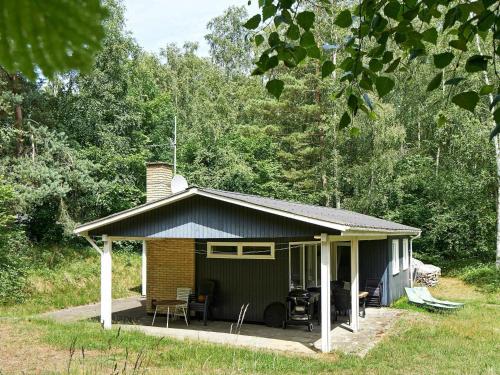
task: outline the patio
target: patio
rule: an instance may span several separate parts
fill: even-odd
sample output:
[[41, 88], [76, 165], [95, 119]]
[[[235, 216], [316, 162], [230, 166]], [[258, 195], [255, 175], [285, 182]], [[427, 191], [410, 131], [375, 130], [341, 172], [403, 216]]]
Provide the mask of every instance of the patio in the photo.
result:
[[[203, 341], [212, 343], [292, 353], [313, 355], [319, 352], [321, 348], [321, 328], [316, 324], [313, 332], [309, 332], [302, 326], [293, 326], [286, 329], [268, 327], [262, 324], [248, 324], [244, 323], [239, 334], [230, 334], [232, 323], [234, 332], [235, 323], [224, 321], [210, 321], [206, 327], [202, 322], [194, 319], [188, 327], [182, 319], [170, 320], [168, 329], [166, 326], [166, 316], [158, 314], [154, 326], [151, 326], [152, 316], [146, 313], [146, 300], [142, 297], [131, 297], [113, 301], [113, 308], [112, 321], [123, 329], [140, 331], [146, 334], [161, 337], [168, 337], [184, 340]], [[392, 326], [402, 312], [397, 310], [388, 308], [367, 308], [366, 313], [366, 318], [361, 318], [362, 323], [358, 332], [351, 332], [345, 323], [346, 317], [339, 317], [339, 322], [332, 322], [331, 339], [333, 350], [338, 350], [345, 353], [363, 356], [380, 341]], [[43, 314], [42, 317], [54, 319], [61, 322], [69, 322], [88, 319], [99, 320], [100, 304], [92, 304]]]

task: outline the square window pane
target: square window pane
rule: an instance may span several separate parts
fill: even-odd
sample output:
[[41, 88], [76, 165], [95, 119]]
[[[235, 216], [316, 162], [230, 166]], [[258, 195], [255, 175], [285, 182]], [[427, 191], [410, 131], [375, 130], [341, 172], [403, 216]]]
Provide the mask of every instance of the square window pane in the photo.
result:
[[243, 255], [266, 256], [270, 256], [272, 255], [271, 248], [270, 246], [266, 245], [261, 246], [255, 245], [243, 245], [242, 250]]
[[211, 249], [212, 254], [234, 255], [237, 255], [237, 249], [238, 249], [236, 245], [213, 245], [212, 244]]

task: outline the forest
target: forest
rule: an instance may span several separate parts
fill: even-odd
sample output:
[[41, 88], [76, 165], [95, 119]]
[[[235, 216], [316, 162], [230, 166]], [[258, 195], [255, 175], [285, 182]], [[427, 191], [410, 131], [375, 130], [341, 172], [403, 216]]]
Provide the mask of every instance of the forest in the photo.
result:
[[[266, 91], [265, 84], [271, 73], [250, 75], [263, 47], [250, 42], [243, 24], [249, 17], [245, 7], [231, 7], [207, 24], [210, 57], [200, 57], [196, 43], [164, 46], [158, 53], [147, 52], [139, 46], [125, 26], [123, 4], [109, 0], [104, 40], [91, 68], [86, 73], [74, 70], [49, 79], [40, 74], [36, 80], [0, 68], [0, 281], [0, 299], [4, 301], [23, 288], [23, 278], [39, 247], [67, 246], [75, 248], [84, 243], [72, 234], [74, 226], [145, 202], [145, 163], [149, 161], [172, 161], [174, 116], [177, 120], [177, 169], [191, 184], [358, 211], [421, 228], [423, 236], [413, 244], [416, 257], [442, 265], [462, 261], [494, 264], [495, 257], [498, 185], [495, 145], [489, 136], [493, 126], [486, 96], [479, 101], [474, 113], [464, 111], [449, 100], [455, 86], [443, 79], [437, 90], [428, 91], [429, 80], [437, 71], [428, 56], [417, 56], [395, 73], [395, 88], [381, 99], [367, 98], [374, 111], [357, 115], [348, 125], [340, 121], [346, 107], [337, 94], [342, 83], [334, 73], [322, 79], [321, 64], [311, 59], [292, 70], [279, 66], [275, 72], [286, 83], [279, 100]], [[346, 31], [335, 26], [329, 14], [318, 14], [314, 31], [319, 43], [333, 43], [346, 37]], [[469, 76], [467, 87], [481, 88], [486, 84], [480, 73]], [[476, 50], [463, 53], [473, 55], [490, 42], [477, 39]], [[429, 46], [430, 52], [441, 53], [443, 44]], [[341, 60], [344, 50], [334, 50], [331, 58]], [[451, 67], [444, 72], [445, 78], [455, 77]], [[495, 73], [486, 71], [496, 88]]]

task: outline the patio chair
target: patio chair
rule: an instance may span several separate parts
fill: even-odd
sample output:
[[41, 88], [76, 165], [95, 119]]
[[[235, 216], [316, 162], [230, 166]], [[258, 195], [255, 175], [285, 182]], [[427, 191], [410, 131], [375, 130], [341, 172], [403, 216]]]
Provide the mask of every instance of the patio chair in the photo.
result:
[[416, 294], [422, 298], [425, 302], [435, 303], [459, 308], [464, 306], [464, 303], [453, 302], [444, 300], [440, 300], [433, 297], [427, 287], [414, 287], [413, 289], [415, 290]]
[[[348, 324], [350, 324], [351, 302], [351, 295], [350, 291], [340, 288], [336, 288], [333, 292], [334, 305], [333, 312], [334, 316], [334, 320], [337, 321], [337, 313], [344, 313], [348, 318]], [[359, 305], [360, 309], [359, 311], [360, 315], [364, 318], [366, 317], [366, 298], [361, 298], [363, 299], [359, 299]]]
[[186, 323], [186, 325], [188, 325], [187, 312], [189, 297], [191, 293], [191, 288], [186, 288], [182, 287], [178, 288], [177, 287], [177, 292], [176, 299], [180, 301], [185, 301], [185, 304], [179, 305], [177, 305], [173, 313], [174, 318], [175, 317], [183, 317]]
[[432, 310], [437, 311], [452, 311], [462, 306], [452, 306], [444, 304], [427, 301], [422, 298], [415, 290], [415, 288], [411, 288], [405, 287], [405, 291], [407, 295], [409, 302], [412, 304]]
[[214, 281], [208, 280], [204, 280], [199, 284], [197, 293], [190, 294], [188, 302], [188, 309], [187, 313], [189, 322], [191, 316], [191, 312], [194, 311], [195, 313], [199, 312], [203, 312], [203, 318], [204, 324], [206, 327], [211, 304], [213, 300], [213, 296], [215, 287]]
[[382, 298], [383, 287], [383, 283], [379, 279], [375, 278], [367, 278], [365, 284], [365, 291], [368, 292], [368, 296], [366, 300], [366, 304], [371, 307], [380, 307]]

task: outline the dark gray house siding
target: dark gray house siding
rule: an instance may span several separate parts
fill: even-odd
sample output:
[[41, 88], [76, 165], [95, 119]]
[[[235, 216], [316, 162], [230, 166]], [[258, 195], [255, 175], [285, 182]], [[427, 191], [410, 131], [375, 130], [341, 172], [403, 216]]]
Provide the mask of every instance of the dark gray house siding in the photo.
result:
[[[288, 292], [289, 272], [288, 242], [309, 241], [314, 238], [303, 238], [259, 239], [268, 242], [275, 242], [276, 251], [274, 260], [242, 259], [222, 259], [206, 258], [206, 240], [196, 240], [197, 251], [195, 271], [196, 275], [196, 283], [202, 280], [207, 279], [215, 281], [216, 287], [213, 314], [214, 319], [229, 320], [236, 320], [242, 304], [250, 303], [245, 320], [251, 322], [262, 322], [264, 310], [268, 304], [276, 301], [283, 302]], [[363, 289], [367, 278], [378, 278], [383, 281], [383, 297], [382, 304], [387, 305], [391, 302], [387, 278], [388, 270], [387, 239], [378, 241], [360, 241], [359, 258], [360, 288]], [[342, 262], [346, 265], [338, 271], [339, 279], [350, 280], [350, 262]]]
[[263, 322], [263, 313], [267, 305], [275, 301], [284, 302], [288, 292], [288, 272], [289, 268], [288, 245], [289, 239], [265, 239], [271, 242], [275, 242], [275, 260], [249, 259], [225, 259], [209, 258], [203, 253], [206, 249], [205, 241], [197, 241], [197, 250], [195, 271], [196, 275], [196, 283], [204, 279], [214, 280], [216, 287], [212, 312], [215, 319], [228, 320], [237, 320], [240, 309], [242, 304], [250, 303], [245, 319], [249, 322]]
[[[387, 260], [388, 268], [387, 276], [389, 283], [389, 292], [390, 298], [389, 303], [391, 303], [405, 295], [405, 292], [404, 288], [410, 286], [410, 281], [409, 274], [410, 270], [409, 266], [405, 271], [403, 268], [403, 238], [408, 238], [408, 241], [410, 241], [409, 237], [388, 237], [387, 241], [387, 245], [388, 261]], [[399, 241], [399, 273], [393, 275], [392, 256], [392, 240], [396, 240]]]
[[382, 282], [383, 291], [382, 292], [382, 304], [387, 306], [390, 302], [389, 295], [389, 285], [387, 280], [388, 268], [387, 264], [388, 260], [387, 251], [387, 240], [379, 240], [375, 241], [360, 241], [359, 250], [359, 274], [360, 280], [359, 284], [362, 291], [365, 287], [367, 278], [375, 278]]
[[236, 205], [205, 197], [194, 196], [154, 210], [125, 219], [119, 222], [108, 225], [89, 232], [90, 235], [99, 235], [158, 238], [195, 238], [204, 239], [211, 238], [215, 239], [234, 238], [256, 238], [312, 236], [322, 233], [339, 234], [336, 230], [322, 227]]

